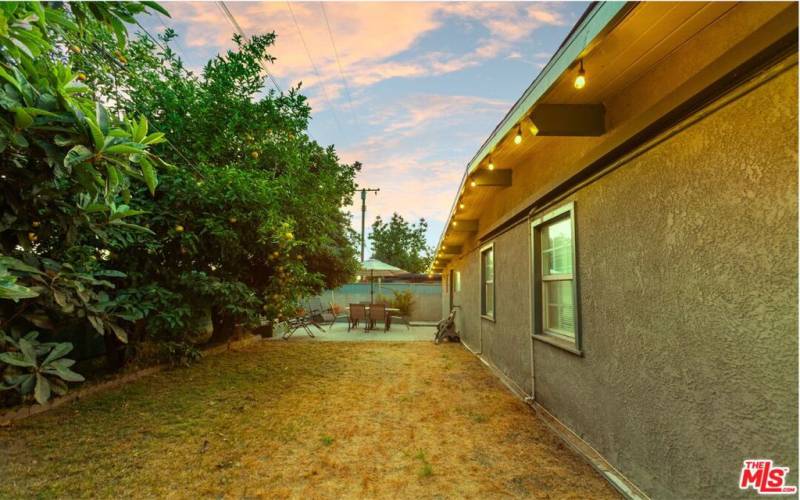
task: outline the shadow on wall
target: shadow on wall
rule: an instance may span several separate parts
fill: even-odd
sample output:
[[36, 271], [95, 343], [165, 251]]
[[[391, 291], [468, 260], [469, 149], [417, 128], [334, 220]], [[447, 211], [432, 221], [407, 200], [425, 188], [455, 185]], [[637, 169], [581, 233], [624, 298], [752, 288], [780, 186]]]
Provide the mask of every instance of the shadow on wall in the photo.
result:
[[[381, 297], [391, 301], [395, 296], [395, 292], [410, 292], [414, 303], [411, 309], [410, 321], [440, 321], [442, 313], [442, 289], [440, 283], [379, 283], [375, 281], [374, 286], [374, 298], [376, 302]], [[352, 303], [370, 302], [370, 283], [354, 283], [344, 285], [334, 290], [327, 290], [320, 294], [320, 299], [323, 305], [335, 304], [343, 309]]]

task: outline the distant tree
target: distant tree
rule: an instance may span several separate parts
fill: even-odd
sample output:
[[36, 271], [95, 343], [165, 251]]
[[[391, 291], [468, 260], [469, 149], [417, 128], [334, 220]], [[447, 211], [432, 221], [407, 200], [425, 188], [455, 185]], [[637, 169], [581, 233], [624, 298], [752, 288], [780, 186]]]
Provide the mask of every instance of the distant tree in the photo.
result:
[[424, 272], [432, 260], [432, 249], [426, 245], [426, 236], [428, 225], [423, 217], [416, 225], [406, 220], [397, 213], [393, 213], [389, 222], [384, 222], [381, 217], [377, 217], [371, 227], [372, 231], [369, 237], [371, 241], [372, 257], [410, 272], [419, 273]]

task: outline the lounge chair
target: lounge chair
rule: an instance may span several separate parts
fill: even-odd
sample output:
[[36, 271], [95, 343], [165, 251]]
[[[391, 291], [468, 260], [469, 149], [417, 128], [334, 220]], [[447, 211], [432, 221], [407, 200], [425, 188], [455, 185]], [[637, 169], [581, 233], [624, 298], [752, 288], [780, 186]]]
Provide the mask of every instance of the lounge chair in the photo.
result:
[[288, 340], [298, 329], [304, 329], [308, 336], [312, 338], [316, 338], [308, 326], [316, 326], [321, 329], [321, 327], [312, 320], [310, 316], [303, 314], [297, 316], [286, 320], [287, 330], [282, 337], [284, 340]]
[[334, 304], [330, 302], [330, 309], [326, 312], [331, 315], [332, 318], [330, 322], [329, 327], [334, 325], [337, 319], [342, 318], [349, 318], [350, 314], [344, 311], [337, 313]]

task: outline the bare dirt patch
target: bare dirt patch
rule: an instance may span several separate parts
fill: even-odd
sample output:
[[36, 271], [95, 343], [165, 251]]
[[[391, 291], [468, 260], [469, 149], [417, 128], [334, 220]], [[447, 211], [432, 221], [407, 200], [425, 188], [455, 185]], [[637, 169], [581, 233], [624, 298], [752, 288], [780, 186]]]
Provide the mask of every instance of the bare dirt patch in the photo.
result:
[[617, 493], [580, 458], [564, 446], [526, 406], [507, 391], [479, 361], [457, 344], [435, 346], [427, 343], [296, 343], [264, 342], [243, 350], [213, 356], [190, 368], [160, 373], [121, 388], [0, 429], [0, 497], [194, 497], [201, 496], [322, 498], [326, 497], [461, 498], [529, 497], [544, 498], [617, 498]]

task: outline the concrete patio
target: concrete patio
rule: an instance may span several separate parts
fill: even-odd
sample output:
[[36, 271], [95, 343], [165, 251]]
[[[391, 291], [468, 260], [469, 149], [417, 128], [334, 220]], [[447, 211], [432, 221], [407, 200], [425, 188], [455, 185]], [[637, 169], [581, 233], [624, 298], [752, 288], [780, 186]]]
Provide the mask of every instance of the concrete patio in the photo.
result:
[[[301, 327], [287, 341], [310, 341], [341, 342], [361, 342], [365, 341], [384, 342], [402, 342], [425, 341], [432, 342], [436, 328], [434, 323], [420, 323], [412, 322], [408, 327], [404, 324], [394, 323], [388, 331], [383, 331], [383, 325], [378, 324], [375, 329], [364, 332], [363, 326], [348, 330], [347, 321], [340, 321], [332, 325], [323, 325], [323, 332], [314, 327], [310, 327], [315, 338], [310, 338]], [[272, 340], [284, 341], [278, 332]]]

